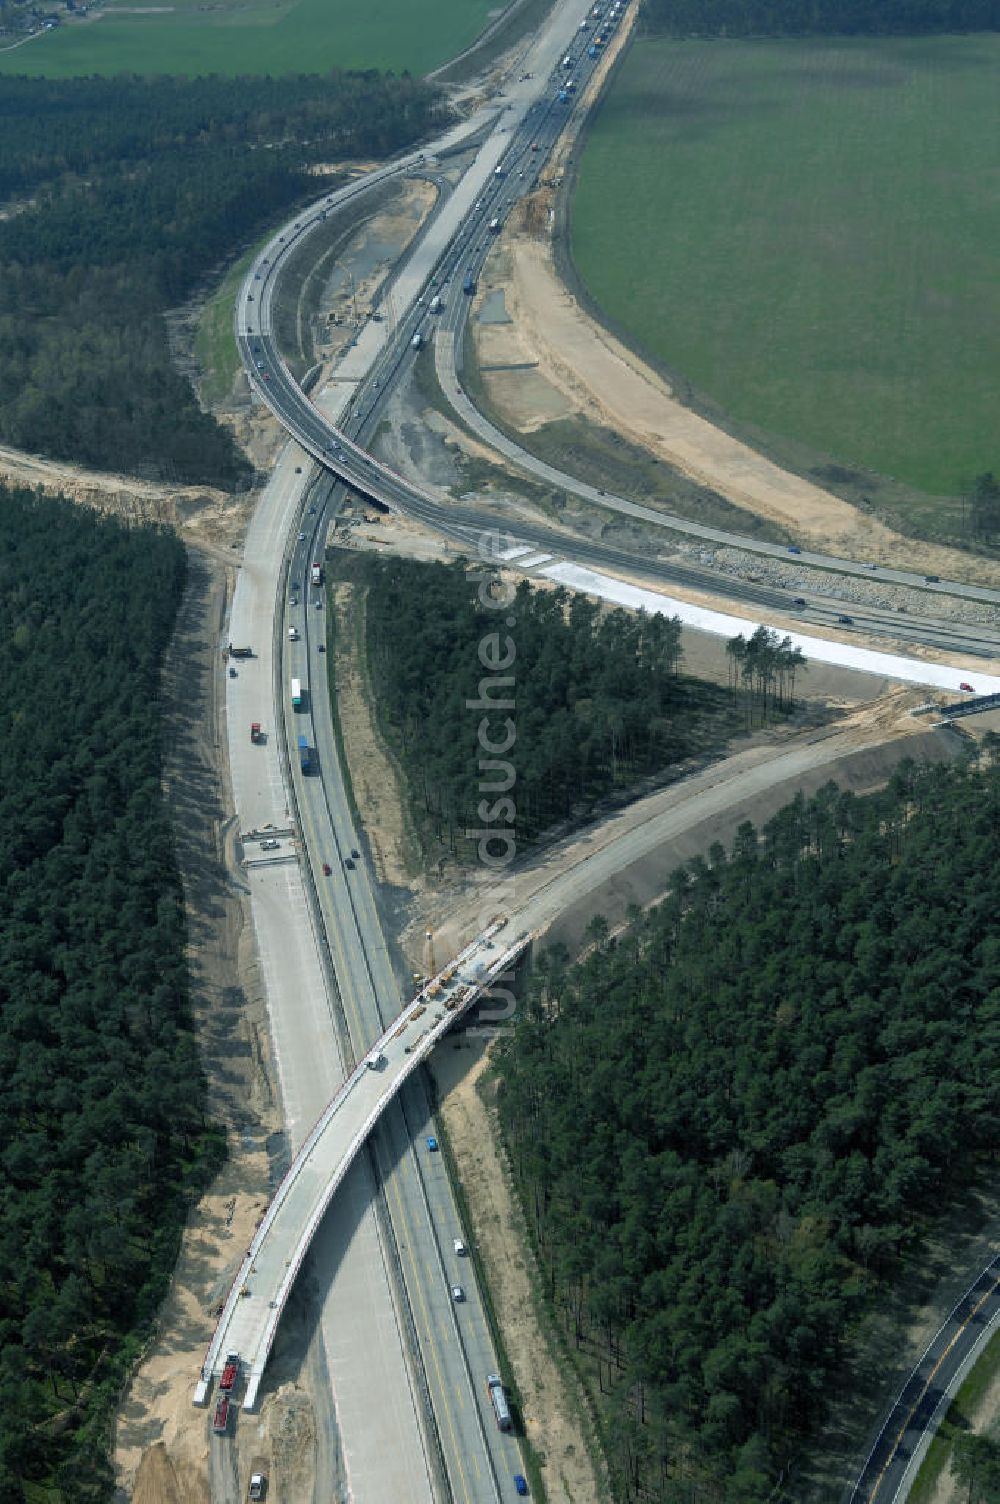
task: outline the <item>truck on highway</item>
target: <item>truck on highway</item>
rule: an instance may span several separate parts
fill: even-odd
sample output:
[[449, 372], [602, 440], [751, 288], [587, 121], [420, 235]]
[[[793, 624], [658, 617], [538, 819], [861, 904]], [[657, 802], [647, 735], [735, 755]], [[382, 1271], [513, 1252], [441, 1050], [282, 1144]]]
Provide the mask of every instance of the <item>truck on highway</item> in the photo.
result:
[[466, 274], [462, 288], [463, 293], [470, 296], [474, 294], [476, 289], [476, 283], [471, 271]]
[[441, 312], [443, 305], [441, 295], [435, 294], [432, 298], [429, 305], [429, 310], [431, 314], [436, 314]]
[[415, 350], [421, 349], [423, 342], [423, 337], [422, 332], [418, 331], [414, 333], [411, 342], [411, 347]]
[[307, 775], [311, 772], [312, 764], [312, 752], [306, 736], [299, 734], [298, 741], [298, 746], [301, 770], [303, 774]]
[[487, 1388], [499, 1430], [506, 1432], [512, 1430], [512, 1418], [508, 1402], [502, 1381], [499, 1375], [493, 1374], [487, 1376]]
[[230, 1400], [228, 1394], [222, 1394], [219, 1398], [215, 1410], [213, 1420], [213, 1432], [217, 1435], [225, 1435], [228, 1429], [228, 1424], [230, 1405]]
[[494, 216], [490, 221], [488, 227], [490, 233], [495, 234], [499, 233], [501, 226], [501, 221], [499, 216]]
[[293, 677], [291, 685], [291, 697], [293, 709], [301, 710], [303, 702], [302, 687], [299, 679]]
[[252, 647], [235, 647], [229, 642], [228, 649], [229, 656], [233, 658], [248, 659], [253, 658], [253, 652]]
[[239, 1378], [240, 1366], [240, 1361], [238, 1353], [229, 1353], [226, 1357], [219, 1386], [221, 1391], [227, 1394], [232, 1392]]
[[253, 1504], [264, 1499], [266, 1490], [267, 1475], [260, 1471], [255, 1471], [250, 1475], [248, 1490], [248, 1500]]
[[571, 68], [573, 64], [572, 56], [568, 54], [563, 57], [561, 64], [562, 68]]
[[297, 627], [293, 625], [289, 627], [288, 632], [289, 640], [294, 642], [299, 640], [299, 633]]
[[311, 585], [318, 586], [322, 584], [322, 565], [315, 561], [311, 566]]
[[250, 739], [252, 744], [258, 744], [262, 743], [264, 739], [261, 724], [256, 722], [251, 724], [250, 731]]

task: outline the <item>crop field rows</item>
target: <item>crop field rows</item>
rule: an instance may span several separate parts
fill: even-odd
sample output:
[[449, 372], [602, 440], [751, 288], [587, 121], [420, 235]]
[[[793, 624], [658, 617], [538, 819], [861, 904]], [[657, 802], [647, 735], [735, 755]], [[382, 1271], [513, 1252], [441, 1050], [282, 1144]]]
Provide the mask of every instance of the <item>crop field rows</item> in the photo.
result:
[[572, 255], [580, 277], [600, 309], [657, 360], [752, 435], [770, 435], [847, 466], [860, 465], [932, 497], [958, 495], [978, 472], [1000, 467], [996, 419], [1000, 389], [1000, 91], [996, 90], [1000, 37], [972, 36], [907, 39], [735, 42], [642, 41], [633, 48], [589, 132], [572, 205]]

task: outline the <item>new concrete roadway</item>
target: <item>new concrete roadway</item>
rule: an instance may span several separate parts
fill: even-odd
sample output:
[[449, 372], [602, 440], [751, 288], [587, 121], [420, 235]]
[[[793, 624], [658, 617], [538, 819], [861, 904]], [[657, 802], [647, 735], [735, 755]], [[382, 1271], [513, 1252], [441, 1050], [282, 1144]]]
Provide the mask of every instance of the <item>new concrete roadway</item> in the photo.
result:
[[[280, 360], [270, 330], [270, 302], [276, 279], [290, 247], [299, 243], [330, 210], [362, 197], [368, 186], [390, 175], [426, 166], [419, 153], [327, 198], [276, 237], [248, 273], [237, 308], [237, 334], [242, 355], [255, 388], [315, 459], [356, 489], [453, 535], [463, 529], [481, 532], [499, 520], [446, 507], [372, 460], [350, 434], [363, 439], [374, 425], [385, 390], [408, 369], [412, 336], [429, 330], [428, 301], [436, 284], [446, 300], [446, 335], [458, 331], [463, 310], [460, 286], [466, 275], [475, 275], [489, 247], [488, 218], [532, 185], [532, 158], [537, 165], [561, 124], [551, 102], [555, 63], [565, 43], [550, 27], [547, 43], [548, 74], [534, 66], [547, 102], [532, 98], [531, 79], [523, 79], [506, 119], [495, 123], [458, 189], [450, 195], [415, 246], [391, 290], [398, 319], [391, 339], [385, 325], [369, 325], [337, 375], [357, 384], [351, 411], [340, 418], [322, 393], [315, 406], [300, 391]], [[635, 572], [639, 562], [633, 557], [611, 559], [618, 551], [581, 545], [563, 535], [519, 526], [517, 534], [537, 551], [556, 546], [562, 555]], [[762, 553], [784, 553], [783, 549], [652, 513], [643, 520]], [[1000, 593], [945, 580], [934, 588], [975, 599], [1000, 600]], [[746, 600], [749, 590], [725, 578], [704, 573], [702, 586]], [[474, 137], [469, 125], [425, 149], [424, 155], [457, 148]], [[854, 562], [804, 554], [801, 559], [853, 573], [863, 568]], [[555, 18], [575, 28], [586, 6], [565, 5]], [[924, 579], [901, 571], [878, 571], [883, 578], [923, 587]], [[368, 1487], [367, 1497], [418, 1497], [414, 1491]], [[632, 504], [597, 495], [586, 498], [627, 513]], [[322, 811], [309, 813], [310, 796], [303, 798], [303, 824], [320, 819]], [[357, 1432], [345, 1424], [345, 1453], [357, 1444]], [[360, 971], [348, 952], [347, 975]], [[321, 843], [324, 833], [310, 825], [313, 840]], [[385, 1418], [368, 1412], [369, 1427]], [[425, 1463], [423, 1475], [429, 1487], [431, 1464]], [[538, 154], [529, 151], [533, 140], [544, 146]], [[340, 914], [343, 905], [331, 896], [332, 907]], [[421, 1409], [418, 1397], [411, 1406], [415, 1417]], [[570, 477], [560, 477], [560, 484], [574, 488]], [[423, 1446], [419, 1421], [412, 1428]], [[654, 566], [665, 577], [672, 566]], [[403, 1388], [414, 1380], [407, 1368]], [[586, 66], [575, 56], [581, 78]], [[355, 1320], [350, 1327], [355, 1335], [362, 1329]], [[483, 129], [485, 115], [474, 126]]]
[[[349, 887], [341, 859], [316, 884], [301, 865], [303, 833], [317, 861], [360, 848], [339, 774], [327, 698], [311, 696], [305, 716], [292, 717], [285, 690], [293, 673], [308, 685], [324, 681], [317, 634], [304, 572], [324, 519], [307, 529], [301, 452], [293, 444], [282, 457], [249, 532], [228, 638], [255, 646], [255, 658], [240, 660], [227, 684], [233, 782], [279, 1079], [291, 1147], [299, 1148], [314, 1117], [400, 1004], [363, 859], [356, 860]], [[360, 1157], [338, 1194], [340, 1213], [323, 1221], [318, 1237], [324, 1291], [319, 1323], [341, 1437], [348, 1492], [353, 1499], [409, 1501], [448, 1496], [473, 1502], [499, 1496], [500, 1483], [520, 1467], [517, 1439], [499, 1434], [488, 1411], [483, 1379], [497, 1364], [474, 1281], [466, 1274], [460, 1311], [450, 1299], [457, 1214], [440, 1157], [420, 1162], [413, 1138], [430, 1121], [426, 1099], [418, 1083], [388, 1113], [375, 1139], [375, 1160]], [[285, 783], [279, 752], [284, 714], [291, 743], [305, 722], [324, 776]], [[283, 608], [290, 578], [299, 581], [301, 642], [289, 645]], [[213, 1479], [228, 1496], [233, 1471], [213, 1464]], [[448, 134], [451, 146], [480, 127], [473, 121]], [[265, 742], [250, 744], [250, 722], [264, 724]], [[549, 27], [545, 46], [555, 52], [562, 39]], [[283, 540], [307, 532], [289, 554]], [[377, 1211], [381, 1191], [393, 1225]], [[348, 202], [357, 188], [349, 184], [337, 201]], [[338, 995], [347, 1027], [337, 1024]], [[379, 177], [406, 170], [397, 162]]]

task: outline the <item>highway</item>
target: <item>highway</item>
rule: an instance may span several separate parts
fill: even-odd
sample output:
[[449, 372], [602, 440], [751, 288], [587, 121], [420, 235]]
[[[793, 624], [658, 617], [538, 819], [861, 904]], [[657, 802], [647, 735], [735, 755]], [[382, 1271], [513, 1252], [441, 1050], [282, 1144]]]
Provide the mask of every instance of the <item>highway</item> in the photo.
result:
[[424, 987], [367, 1052], [310, 1130], [274, 1195], [252, 1241], [213, 1334], [195, 1396], [195, 1404], [205, 1403], [212, 1377], [221, 1374], [227, 1353], [239, 1353], [245, 1383], [242, 1408], [253, 1411], [277, 1326], [303, 1260], [326, 1209], [377, 1122], [405, 1082], [457, 1020], [495, 980], [507, 973], [530, 941], [525, 933], [509, 944], [502, 941], [503, 921], [491, 925]]
[[[549, 564], [588, 564], [711, 592], [787, 613], [789, 596], [703, 570], [649, 559], [520, 523], [512, 536], [503, 521], [473, 508], [451, 508], [398, 476], [368, 455], [363, 444], [374, 429], [385, 393], [412, 365], [414, 335], [434, 339], [439, 355], [460, 331], [471, 300], [461, 290], [466, 277], [476, 278], [491, 244], [488, 223], [531, 187], [568, 111], [556, 102], [559, 56], [566, 42], [553, 28], [498, 119], [490, 110], [429, 146], [325, 198], [274, 237], [248, 272], [236, 309], [238, 346], [253, 387], [314, 460], [349, 487], [458, 539], [472, 552], [490, 527], [502, 532], [513, 563], [518, 549]], [[460, 184], [441, 204], [392, 284], [391, 301], [398, 317], [391, 335], [386, 324], [368, 324], [337, 374], [356, 385], [346, 412], [321, 393], [315, 404], [304, 395], [283, 363], [272, 334], [272, 302], [286, 255], [327, 217], [390, 177], [410, 171], [432, 171], [435, 155], [469, 146], [487, 132]], [[425, 1319], [418, 1337], [442, 1457], [456, 1498], [493, 1497], [502, 1468], [509, 1477], [510, 1455], [492, 1452], [472, 1478], [461, 1461], [484, 1430], [483, 1401], [461, 1344], [446, 1341], [456, 1313], [448, 1308], [441, 1230], [452, 1206], [446, 1186], [431, 1198], [413, 1146], [415, 1123], [427, 1120], [423, 1105], [407, 1120], [405, 1092], [402, 1117], [385, 1116], [394, 1126], [377, 1162], [389, 1176], [402, 1164], [414, 1189], [405, 1198], [385, 1179], [386, 1201], [393, 1213], [397, 1250], [414, 1320]], [[343, 867], [353, 827], [335, 764], [327, 698], [320, 693], [308, 706], [323, 778], [295, 780], [302, 831], [314, 865], [325, 850], [333, 854], [329, 886], [317, 877], [319, 904], [356, 1057], [386, 1021], [386, 999], [397, 996], [364, 863], [354, 884], [347, 884]], [[857, 625], [967, 652], [994, 652], [994, 634], [942, 623], [903, 623], [853, 608]], [[785, 554], [783, 548], [692, 524], [590, 491], [555, 471], [559, 484], [593, 502], [673, 530], [762, 553]], [[323, 684], [315, 635], [305, 632], [294, 650], [282, 636], [283, 682], [305, 662], [307, 683]], [[930, 582], [905, 571], [864, 571], [886, 580], [996, 602], [1000, 593], [952, 581]], [[588, 72], [576, 27], [586, 5], [566, 5], [557, 12], [565, 25], [573, 21], [572, 70], [582, 85]], [[291, 562], [295, 580], [321, 534], [326, 514], [320, 502], [316, 522]], [[346, 1413], [334, 1378], [347, 1453], [365, 1416]], [[424, 1221], [419, 1256], [404, 1260], [414, 1206]], [[801, 561], [859, 574], [864, 565], [803, 552]], [[454, 1372], [444, 1374], [445, 1346], [453, 1347]], [[808, 608], [819, 621], [830, 608], [813, 601]], [[443, 308], [436, 318], [429, 310], [431, 297], [442, 296]], [[516, 462], [538, 473], [530, 456]], [[304, 608], [309, 602], [303, 578], [300, 583]], [[452, 1417], [464, 1408], [461, 1431]], [[493, 1437], [483, 1436], [484, 1457]]]
[[[287, 445], [257, 506], [248, 531], [231, 613], [229, 639], [253, 647], [254, 658], [239, 660], [235, 678], [226, 675], [229, 761], [253, 922], [254, 960], [267, 1001], [270, 1044], [290, 1153], [298, 1152], [313, 1124], [352, 1069], [356, 1054], [338, 1021], [337, 988], [314, 886], [292, 823], [294, 792], [283, 753], [281, 669], [285, 629], [275, 603], [284, 597], [287, 578], [286, 538], [295, 536], [302, 503], [301, 450]], [[323, 1223], [319, 1232], [317, 1344], [331, 1389], [314, 1395], [319, 1430], [339, 1433], [341, 1460], [351, 1494], [358, 1500], [392, 1497], [432, 1504], [433, 1450], [398, 1313], [396, 1262], [378, 1217], [378, 1187], [368, 1155], [359, 1157], [340, 1192], [342, 1214]], [[223, 1485], [231, 1468], [226, 1441], [213, 1438], [213, 1498], [233, 1498]], [[263, 723], [265, 741], [254, 746], [248, 735], [251, 721]]]
[[[405, 1310], [399, 1314], [421, 1361], [414, 1372], [422, 1408], [435, 1419], [435, 1444], [456, 1500], [493, 1498], [499, 1475], [517, 1470], [515, 1442], [484, 1426], [485, 1397], [480, 1378], [497, 1365], [478, 1290], [470, 1283], [461, 1311], [450, 1302], [448, 1272], [453, 1273], [452, 1247], [459, 1216], [440, 1165], [428, 1166], [419, 1146], [430, 1127], [430, 1109], [420, 1076], [412, 1075], [395, 1103], [384, 1114], [374, 1141], [380, 1182], [405, 1295]], [[288, 599], [283, 625], [299, 632], [298, 643], [286, 642], [284, 685], [296, 675], [307, 688], [305, 709], [294, 715], [285, 696], [288, 738], [293, 748], [303, 731], [313, 746], [320, 776], [296, 776], [295, 784], [301, 828], [318, 874], [324, 861], [331, 871], [315, 879], [340, 999], [355, 1058], [360, 1058], [402, 1009], [402, 997], [389, 957], [369, 875], [343, 781], [326, 683], [324, 588], [310, 585], [309, 562], [324, 555], [325, 517], [322, 486], [314, 492], [316, 512], [307, 511], [290, 559]], [[365, 1426], [364, 1404], [350, 1417], [351, 1393], [337, 1407], [346, 1430]]]
[[[300, 451], [293, 445], [285, 454], [251, 529], [233, 610], [230, 639], [258, 644], [255, 660], [242, 661], [228, 685], [230, 745], [236, 798], [282, 1098], [293, 1150], [307, 1137], [320, 1091], [324, 1103], [400, 1006], [400, 995], [384, 943], [365, 860], [346, 856], [361, 847], [341, 781], [327, 696], [308, 691], [324, 681], [323, 632], [304, 566], [324, 552], [327, 499], [305, 500]], [[511, 1474], [522, 1469], [516, 1437], [499, 1433], [492, 1421], [482, 1379], [498, 1366], [474, 1278], [465, 1273], [463, 1302], [451, 1301], [457, 1212], [441, 1158], [419, 1151], [430, 1114], [421, 1082], [414, 1077], [386, 1109], [369, 1151], [357, 1157], [338, 1198], [339, 1213], [319, 1226], [325, 1280], [319, 1329], [332, 1388], [348, 1489], [352, 1499], [422, 1500], [440, 1496], [476, 1502], [508, 1493]], [[238, 1294], [245, 1281], [235, 1286], [228, 1317], [237, 1326], [236, 1341], [253, 1349], [248, 1366], [254, 1400], [259, 1382], [251, 1311], [256, 1298]], [[294, 751], [303, 728], [323, 775], [283, 779], [282, 741]], [[293, 716], [286, 689], [293, 675], [307, 685], [305, 712]], [[213, 1478], [229, 1490], [224, 1440], [213, 1441]], [[307, 1175], [288, 1204], [311, 1227]], [[454, 148], [482, 126], [471, 121], [450, 132], [445, 145]], [[247, 730], [252, 719], [266, 724], [264, 746], [251, 746]], [[377, 175], [378, 182], [420, 161], [417, 153]], [[550, 54], [562, 44], [550, 27], [543, 41]], [[359, 193], [351, 183], [334, 200], [347, 203]], [[286, 629], [295, 622], [300, 640], [292, 645]], [[314, 879], [301, 859], [309, 848]]]
[[912, 1371], [882, 1424], [850, 1497], [850, 1504], [897, 1504], [906, 1498], [930, 1439], [969, 1367], [1000, 1320], [1000, 1254], [982, 1272], [953, 1308]]
[[[282, 361], [271, 333], [271, 305], [289, 234], [301, 237], [335, 199], [304, 215], [271, 243], [246, 277], [237, 311], [237, 335], [252, 383], [281, 421], [330, 472], [379, 504], [404, 513], [472, 548], [490, 527], [506, 535], [508, 560], [517, 568], [517, 554], [548, 553], [554, 561], [592, 565], [652, 583], [722, 595], [780, 616], [805, 654], [881, 673], [894, 671], [878, 659], [867, 666], [848, 641], [843, 660], [837, 658], [845, 624], [857, 631], [960, 656], [996, 657], [1000, 651], [1000, 634], [994, 629], [920, 617], [906, 617], [884, 608], [852, 605], [847, 622], [839, 604], [808, 593], [797, 606], [791, 592], [737, 580], [706, 567], [657, 559], [519, 520], [510, 532], [507, 520], [484, 509], [444, 504], [373, 459], [362, 445], [392, 384], [406, 375], [414, 358], [413, 335], [433, 338], [439, 379], [464, 421], [521, 467], [586, 499], [662, 525], [664, 514], [609, 497], [533, 459], [478, 415], [461, 392], [454, 369], [454, 350], [471, 302], [460, 288], [466, 274], [475, 278], [491, 242], [488, 225], [529, 187], [565, 118], [563, 108], [519, 105], [521, 127], [495, 127], [506, 134], [488, 136], [458, 189], [446, 200], [393, 283], [389, 299], [399, 318], [391, 340], [383, 324], [369, 324], [337, 376], [357, 383], [354, 396], [338, 419], [305, 396]], [[928, 585], [922, 576], [803, 553], [800, 560], [875, 579], [987, 601], [1000, 601], [1000, 592], [949, 580]], [[788, 553], [780, 547], [670, 519], [668, 526], [775, 556]], [[915, 682], [938, 683], [923, 661], [895, 655], [901, 676]], [[796, 622], [839, 632], [835, 639], [821, 639], [796, 631]], [[963, 667], [944, 675], [943, 687], [957, 691], [969, 674]], [[437, 317], [429, 311], [432, 296], [443, 300]], [[557, 69], [546, 85], [551, 93], [562, 70]], [[433, 147], [424, 153], [424, 169], [433, 158]], [[729, 630], [706, 620], [705, 630]], [[668, 600], [660, 608], [673, 611], [679, 603]]]
[[[515, 201], [534, 186], [547, 154], [566, 120], [566, 106], [527, 100], [512, 90], [509, 111], [487, 138], [461, 183], [442, 205], [392, 284], [390, 300], [398, 318], [392, 337], [384, 324], [368, 324], [338, 375], [358, 384], [354, 399], [339, 428], [304, 395], [284, 365], [271, 334], [271, 299], [285, 257], [329, 212], [396, 173], [429, 168], [441, 151], [455, 149], [455, 133], [319, 202], [276, 236], [247, 275], [238, 304], [237, 335], [246, 370], [259, 395], [320, 463], [362, 493], [447, 533], [457, 513], [375, 461], [358, 441], [372, 427], [389, 385], [407, 372], [414, 356], [410, 343], [416, 334], [434, 343], [437, 379], [461, 418], [492, 447], [524, 471], [598, 506], [664, 529], [771, 557], [789, 558], [787, 547], [695, 523], [603, 492], [534, 458], [478, 413], [460, 387], [455, 360], [471, 299], [461, 291], [466, 275], [476, 280], [492, 245], [489, 223], [504, 219]], [[1000, 603], [1000, 591], [955, 580], [929, 580], [922, 575], [795, 548], [796, 562], [840, 573], [993, 604]], [[677, 582], [745, 599], [738, 581], [706, 568], [661, 566]], [[887, 613], [867, 612], [864, 627], [906, 637], [920, 629]], [[792, 609], [790, 592], [774, 591], [761, 603]], [[584, 82], [591, 64], [580, 59], [578, 42], [573, 73]], [[558, 67], [546, 81], [550, 94], [561, 81]], [[443, 299], [437, 317], [428, 311], [433, 296]], [[552, 533], [537, 539], [541, 546], [551, 545]], [[497, 521], [476, 511], [476, 522]], [[517, 525], [530, 542], [538, 536]], [[631, 556], [631, 568], [641, 567], [641, 559]], [[567, 536], [555, 534], [564, 550]]]

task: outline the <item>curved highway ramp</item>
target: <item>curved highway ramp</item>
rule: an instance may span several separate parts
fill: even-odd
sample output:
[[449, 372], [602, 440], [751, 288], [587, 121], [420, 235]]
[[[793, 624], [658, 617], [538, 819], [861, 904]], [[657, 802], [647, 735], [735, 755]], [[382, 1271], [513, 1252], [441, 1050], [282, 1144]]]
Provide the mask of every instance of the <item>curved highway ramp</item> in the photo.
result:
[[419, 1063], [470, 1005], [509, 969], [529, 944], [530, 936], [524, 933], [498, 951], [497, 938], [507, 921], [498, 918], [437, 976], [429, 981], [370, 1051], [337, 1093], [311, 1131], [278, 1188], [248, 1250], [224, 1306], [204, 1362], [193, 1403], [206, 1404], [213, 1377], [221, 1375], [229, 1355], [237, 1355], [246, 1383], [242, 1407], [252, 1411], [280, 1317], [311, 1240], [339, 1184], [386, 1106]]

